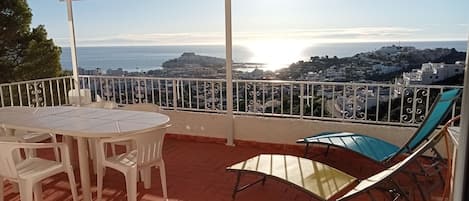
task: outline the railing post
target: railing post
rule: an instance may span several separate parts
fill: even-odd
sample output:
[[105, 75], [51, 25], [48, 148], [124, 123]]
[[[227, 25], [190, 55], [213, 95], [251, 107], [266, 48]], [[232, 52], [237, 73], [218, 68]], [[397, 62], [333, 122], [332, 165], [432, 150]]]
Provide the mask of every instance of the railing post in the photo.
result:
[[[31, 107], [31, 95], [30, 97], [31, 88], [29, 83], [27, 83], [26, 86], [27, 91], [25, 92], [27, 92], [28, 106], [29, 107]], [[12, 90], [11, 90], [10, 91], [11, 96], [12, 94]], [[13, 102], [13, 98], [12, 101], [12, 106], [14, 105]], [[21, 94], [19, 94], [20, 99], [21, 98]], [[11, 89], [11, 85], [10, 84], [10, 90]]]
[[0, 86], [0, 97], [1, 107], [4, 107], [5, 106], [4, 103], [3, 86]]
[[17, 86], [19, 101], [19, 106], [23, 106], [22, 99], [21, 93], [22, 94], [21, 88], [21, 84], [18, 84]]
[[37, 89], [38, 85], [38, 83], [36, 82], [33, 83], [33, 87], [35, 98], [35, 107], [38, 107], [39, 105], [38, 87]]
[[51, 100], [51, 106], [55, 106], [55, 104], [53, 92], [53, 88], [52, 84], [53, 85], [51, 80], [47, 81], [49, 82], [49, 89]]
[[257, 107], [257, 94], [256, 83], [254, 82], [253, 81], [252, 86], [253, 102], [252, 107], [253, 112], [257, 113], [258, 112]]
[[211, 91], [210, 89], [211, 98], [210, 96], [211, 102], [211, 108], [212, 110], [216, 110], [215, 99], [215, 83], [216, 82], [212, 81], [210, 83]]
[[304, 107], [304, 83], [300, 83], [300, 95], [299, 93], [300, 101], [300, 119], [303, 119]]
[[10, 104], [9, 106], [14, 106], [13, 101], [13, 95], [11, 94], [13, 94], [11, 85], [8, 85], [8, 90], [9, 94]]
[[357, 88], [354, 84], [352, 87], [353, 91], [353, 113], [352, 115], [353, 119], [357, 119], [357, 113], [356, 115], [357, 109]]
[[173, 98], [173, 109], [176, 110], [177, 110], [177, 104], [178, 98], [177, 87], [178, 87], [177, 85], [178, 81], [176, 80], [172, 80], [172, 84]]

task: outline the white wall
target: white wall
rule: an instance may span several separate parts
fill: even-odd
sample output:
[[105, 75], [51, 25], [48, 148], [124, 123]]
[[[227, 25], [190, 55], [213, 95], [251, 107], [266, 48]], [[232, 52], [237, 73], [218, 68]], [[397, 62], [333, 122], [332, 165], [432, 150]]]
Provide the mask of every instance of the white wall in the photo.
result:
[[[376, 125], [357, 123], [294, 119], [269, 117], [247, 116], [235, 116], [234, 127], [235, 140], [241, 140], [282, 144], [295, 144], [296, 139], [327, 131], [342, 131], [358, 133], [373, 136], [397, 145], [402, 146], [411, 136], [417, 128], [393, 126]], [[162, 112], [170, 116], [172, 126], [169, 128], [168, 133], [207, 137], [222, 138], [226, 139], [227, 125], [225, 115], [197, 112], [175, 111], [165, 110]], [[437, 147], [440, 153], [446, 156], [444, 144], [444, 140], [442, 140]]]
[[[415, 130], [415, 128], [392, 126], [373, 125], [356, 123], [337, 122], [313, 120], [290, 119], [284, 118], [263, 117], [251, 116], [235, 116], [234, 127], [235, 139], [261, 142], [285, 144], [295, 144], [296, 139], [326, 131], [343, 131], [359, 133], [373, 136], [400, 145], [406, 142], [407, 140]], [[167, 131], [170, 133], [209, 137], [226, 138], [227, 128], [226, 119], [223, 114], [210, 114], [204, 113], [167, 110], [163, 112], [170, 116], [172, 127]]]

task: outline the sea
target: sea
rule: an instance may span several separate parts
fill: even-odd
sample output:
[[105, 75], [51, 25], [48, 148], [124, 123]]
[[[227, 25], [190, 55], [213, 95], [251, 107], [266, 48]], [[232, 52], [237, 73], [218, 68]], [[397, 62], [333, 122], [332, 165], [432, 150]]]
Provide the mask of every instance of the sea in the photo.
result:
[[[225, 58], [225, 47], [221, 45], [213, 45], [209, 46], [121, 46], [99, 47], [77, 47], [78, 67], [86, 69], [92, 69], [101, 68], [102, 70], [122, 68], [124, 70], [131, 72], [141, 72], [151, 70], [161, 69], [163, 62], [171, 59], [178, 58], [183, 52], [193, 52], [199, 55], [218, 57]], [[449, 48], [455, 48], [456, 50], [465, 52], [467, 49], [467, 41], [434, 41], [430, 42], [377, 42], [355, 43], [333, 43], [315, 44], [303, 49], [300, 54], [289, 62], [292, 63], [302, 60], [308, 60], [313, 56], [328, 56], [347, 57], [352, 56], [358, 53], [376, 50], [384, 46], [396, 45], [405, 46], [413, 46], [418, 49]], [[233, 46], [233, 61], [236, 63], [268, 63], [268, 61], [253, 61], [255, 53], [248, 48], [241, 46]], [[61, 62], [63, 69], [71, 70], [71, 60], [70, 47], [62, 47]], [[288, 67], [287, 63], [279, 68]], [[260, 65], [261, 69], [264, 66]]]

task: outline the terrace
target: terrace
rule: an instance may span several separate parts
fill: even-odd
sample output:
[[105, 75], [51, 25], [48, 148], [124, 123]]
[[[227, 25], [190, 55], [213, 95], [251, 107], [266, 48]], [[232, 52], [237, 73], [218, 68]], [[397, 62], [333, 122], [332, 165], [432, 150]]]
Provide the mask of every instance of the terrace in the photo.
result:
[[[235, 175], [224, 170], [227, 166], [261, 153], [272, 153], [302, 155], [303, 147], [295, 144], [296, 139], [325, 131], [345, 131], [365, 134], [382, 139], [397, 145], [402, 145], [410, 136], [426, 116], [437, 94], [450, 88], [463, 88], [458, 86], [371, 84], [355, 83], [288, 81], [231, 80], [232, 57], [231, 0], [225, 0], [226, 52], [226, 79], [193, 79], [138, 77], [78, 76], [71, 0], [67, 0], [71, 40], [72, 65], [75, 75], [55, 78], [0, 84], [0, 107], [14, 106], [41, 107], [67, 105], [77, 103], [75, 97], [70, 97], [68, 91], [81, 88], [84, 92], [90, 92], [92, 102], [101, 99], [115, 102], [121, 105], [147, 103], [159, 105], [170, 118], [173, 126], [169, 128], [165, 141], [163, 154], [166, 162], [168, 193], [170, 200], [231, 200], [231, 195], [235, 181]], [[259, 185], [238, 194], [237, 200], [311, 200], [312, 198], [303, 192], [275, 180], [268, 180], [264, 186]], [[313, 159], [330, 165], [358, 177], [367, 176], [381, 169], [349, 152], [333, 149], [327, 158], [322, 155], [315, 155]], [[65, 175], [61, 174], [43, 181], [44, 200], [72, 200]], [[126, 189], [123, 176], [112, 169], [105, 175], [104, 194], [105, 200], [125, 200]], [[144, 191], [142, 184], [138, 185], [138, 200], [162, 200], [162, 194], [159, 175], [153, 171], [152, 188]], [[422, 200], [413, 184], [404, 176], [398, 176], [397, 181], [414, 200]], [[12, 185], [7, 184], [4, 195], [7, 200], [21, 200]], [[456, 176], [456, 201], [463, 200], [464, 187], [461, 177]], [[459, 159], [457, 175], [464, 175], [465, 145]], [[461, 114], [462, 103], [460, 99], [451, 110], [450, 117]], [[432, 199], [439, 200], [443, 192], [442, 185], [431, 194]], [[96, 177], [90, 174], [93, 198], [96, 192]], [[42, 151], [37, 154], [42, 157], [51, 158], [54, 153]], [[386, 196], [379, 191], [373, 191], [381, 200]], [[462, 133], [467, 132], [467, 125], [462, 124]], [[367, 200], [364, 195], [353, 200]], [[446, 154], [442, 142], [439, 149]], [[462, 113], [464, 119], [468, 119], [467, 114]], [[72, 149], [74, 154], [78, 154], [76, 149]], [[78, 179], [78, 188], [82, 187]], [[318, 154], [324, 150], [317, 149]], [[424, 181], [421, 185], [428, 185]]]
[[[166, 163], [169, 198], [173, 200], [230, 200], [235, 180], [235, 174], [224, 171], [227, 166], [261, 153], [277, 153], [303, 156], [303, 146], [295, 145], [295, 140], [315, 133], [326, 131], [346, 131], [366, 134], [380, 138], [399, 145], [406, 141], [426, 115], [437, 94], [447, 89], [460, 88], [456, 86], [407, 86], [380, 84], [370, 84], [319, 82], [240, 80], [233, 80], [233, 112], [234, 146], [227, 146], [229, 122], [226, 116], [226, 81], [214, 79], [183, 79], [136, 77], [80, 76], [80, 88], [91, 91], [91, 100], [104, 99], [124, 105], [128, 104], [149, 103], [160, 105], [163, 113], [170, 116], [172, 126], [168, 131], [164, 147], [164, 156]], [[4, 84], [0, 84], [0, 103], [2, 107], [15, 106], [41, 107], [67, 105], [73, 102], [75, 97], [69, 97], [68, 90], [75, 88], [72, 76]], [[265, 186], [256, 186], [239, 194], [236, 200], [311, 200], [307, 194], [275, 180], [268, 180]], [[335, 150], [327, 157], [318, 154], [313, 158], [356, 176], [365, 177], [379, 170], [377, 166], [343, 150]], [[125, 179], [120, 174], [111, 170], [105, 177], [104, 198], [108, 200], [125, 200]], [[71, 195], [67, 189], [66, 175], [61, 175], [45, 181], [44, 194], [46, 200], [71, 200]], [[144, 200], [161, 199], [161, 189], [159, 175], [154, 171], [152, 188], [145, 191], [139, 183], [138, 198]], [[415, 200], [420, 200], [417, 189], [404, 177], [399, 177], [401, 184], [407, 189]], [[7, 187], [6, 200], [18, 200], [20, 196]], [[459, 115], [460, 111], [461, 101], [459, 100], [452, 109], [451, 116]], [[443, 192], [443, 186], [439, 186], [432, 196], [438, 198]], [[39, 156], [52, 157], [52, 152], [40, 152]], [[95, 192], [95, 177], [91, 175], [93, 191]], [[385, 196], [377, 190], [377, 196]], [[354, 200], [363, 200], [362, 196]], [[324, 152], [318, 149], [318, 153]]]
[[[203, 201], [207, 200], [230, 201], [235, 179], [235, 174], [225, 171], [225, 167], [237, 162], [261, 153], [275, 153], [301, 155], [303, 150], [298, 148], [281, 149], [277, 146], [255, 146], [246, 143], [235, 146], [226, 146], [220, 143], [181, 137], [171, 134], [165, 138], [164, 155], [166, 164], [168, 187], [168, 193], [170, 200], [180, 200]], [[300, 201], [312, 200], [309, 195], [278, 181], [269, 179], [264, 186], [259, 185], [237, 194], [236, 200], [240, 201], [247, 200], [272, 201], [279, 200], [295, 200]], [[327, 158], [321, 155], [313, 159], [327, 163], [341, 169], [346, 170], [355, 176], [366, 176], [376, 171], [380, 168], [366, 160], [358, 160], [353, 154], [339, 150], [334, 150]], [[45, 201], [62, 200], [72, 200], [65, 173], [43, 181], [43, 195]], [[119, 172], [108, 169], [105, 180], [103, 200], [125, 200], [126, 192], [124, 178]], [[163, 200], [159, 175], [157, 171], [153, 171], [152, 189], [144, 190], [142, 183], [138, 184], [138, 200]], [[411, 185], [404, 175], [399, 181], [411, 194], [413, 199], [420, 200], [418, 192], [412, 184]], [[19, 200], [19, 194], [14, 192], [12, 185], [7, 185], [5, 193], [5, 200]], [[440, 187], [433, 194], [433, 198], [438, 199], [444, 190]], [[40, 152], [39, 156], [53, 158], [52, 152]], [[368, 196], [364, 194], [352, 200], [366, 200]], [[378, 190], [373, 193], [381, 200], [380, 196], [386, 195]], [[92, 178], [92, 186], [96, 186], [96, 181]], [[256, 178], [250, 177], [245, 180], [249, 181]], [[93, 187], [93, 197], [97, 191]], [[352, 166], [349, 164], [357, 164]]]

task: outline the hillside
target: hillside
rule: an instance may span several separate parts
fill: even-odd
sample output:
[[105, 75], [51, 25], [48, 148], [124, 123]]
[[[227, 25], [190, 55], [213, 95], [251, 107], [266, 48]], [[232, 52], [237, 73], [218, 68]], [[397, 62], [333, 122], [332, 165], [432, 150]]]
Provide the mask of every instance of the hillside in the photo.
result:
[[166, 68], [185, 67], [214, 67], [219, 68], [224, 66], [225, 64], [225, 59], [218, 58], [214, 57], [197, 55], [195, 53], [191, 52], [185, 52], [178, 58], [172, 59], [167, 61], [162, 64], [162, 67]]

